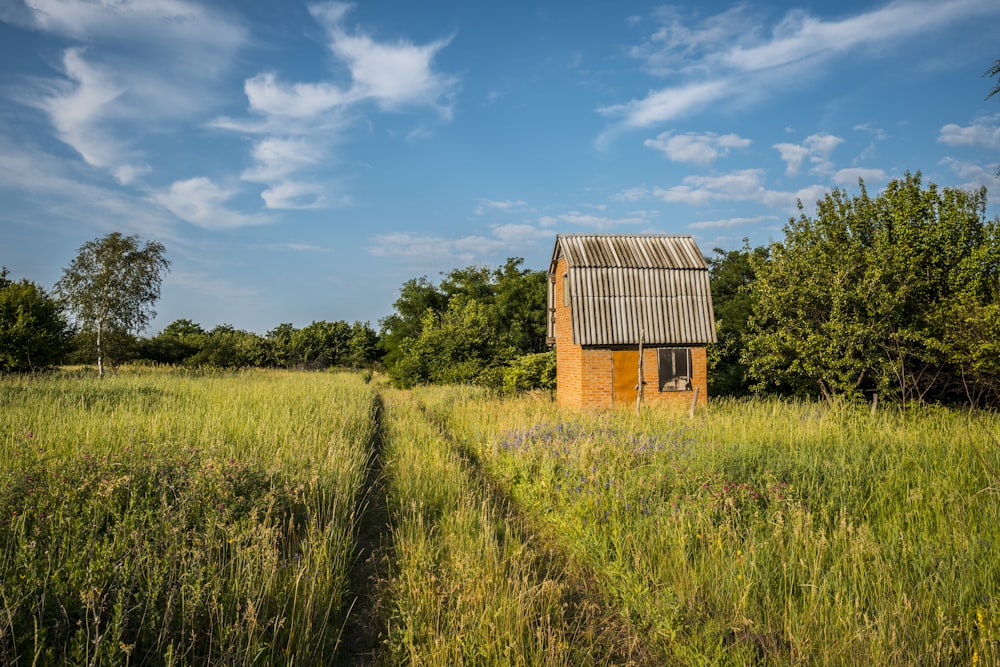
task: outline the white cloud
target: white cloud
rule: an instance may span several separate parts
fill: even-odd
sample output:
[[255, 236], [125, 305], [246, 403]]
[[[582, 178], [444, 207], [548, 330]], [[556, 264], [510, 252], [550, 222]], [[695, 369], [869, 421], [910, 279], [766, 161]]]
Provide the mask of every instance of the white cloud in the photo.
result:
[[669, 75], [680, 81], [622, 104], [611, 105], [598, 109], [604, 115], [616, 119], [625, 128], [646, 127], [685, 116], [719, 103], [747, 104], [793, 85], [805, 78], [820, 75], [826, 70], [831, 59], [857, 54], [866, 49], [879, 54], [890, 52], [899, 41], [917, 37], [968, 18], [992, 16], [1000, 13], [1000, 5], [982, 0], [903, 0], [834, 20], [817, 18], [800, 9], [789, 10], [775, 25], [767, 26], [756, 22], [741, 5], [704, 20], [693, 28], [686, 28], [676, 10], [667, 10], [661, 15], [662, 27], [631, 53], [656, 74]]
[[452, 242], [442, 237], [418, 234], [409, 232], [394, 232], [385, 234], [378, 234], [373, 237], [374, 244], [368, 248], [370, 254], [379, 257], [393, 257], [419, 260], [429, 262], [442, 262], [453, 257]]
[[350, 91], [343, 90], [335, 84], [327, 82], [286, 84], [276, 81], [274, 73], [261, 73], [245, 81], [244, 88], [251, 111], [264, 115], [295, 118], [312, 118], [343, 106], [357, 99]]
[[803, 162], [810, 152], [806, 147], [800, 145], [788, 143], [779, 143], [772, 146], [780, 152], [781, 157], [786, 163], [786, 174], [792, 175], [796, 175], [800, 173]]
[[852, 129], [872, 134], [876, 140], [883, 141], [887, 139], [887, 133], [880, 128], [872, 126], [870, 123], [856, 124]]
[[490, 225], [490, 235], [474, 234], [453, 238], [410, 232], [397, 232], [375, 235], [372, 239], [373, 244], [368, 249], [369, 253], [377, 257], [396, 258], [427, 266], [443, 266], [450, 262], [485, 263], [501, 255], [508, 257], [517, 250], [533, 248], [540, 241], [548, 241], [554, 237], [555, 232], [528, 224]]
[[[433, 69], [433, 59], [449, 42], [451, 38], [420, 45], [401, 39], [393, 42], [381, 41], [358, 30], [349, 33], [342, 24], [354, 5], [333, 2], [308, 5], [309, 13], [326, 31], [328, 47], [336, 62], [336, 69], [347, 74], [344, 80], [329, 79], [311, 82], [284, 82], [274, 72], [263, 72], [247, 79], [243, 85], [252, 119], [215, 118], [212, 127], [265, 137], [255, 143], [253, 151], [254, 166], [241, 174], [244, 180], [268, 184], [262, 195], [268, 208], [317, 208], [329, 202], [318, 185], [292, 181], [293, 176], [300, 175], [321, 164], [327, 165], [334, 146], [343, 139], [347, 127], [359, 118], [367, 103], [383, 110], [397, 111], [412, 107], [431, 108], [439, 118], [449, 119], [451, 115], [451, 97], [457, 85], [457, 79]], [[429, 135], [433, 128], [419, 123], [406, 137], [411, 140]]]
[[124, 86], [114, 83], [111, 75], [85, 61], [81, 49], [69, 49], [64, 53], [63, 68], [69, 82], [53, 82], [51, 93], [33, 102], [49, 115], [60, 140], [74, 148], [89, 165], [100, 168], [115, 167], [126, 152], [125, 147], [101, 127], [101, 121], [111, 113], [112, 106], [125, 90]]
[[493, 234], [501, 241], [507, 244], [514, 245], [519, 244], [523, 245], [528, 244], [534, 244], [536, 241], [552, 239], [555, 235], [554, 231], [547, 229], [541, 229], [529, 224], [507, 224], [503, 225], [495, 225], [490, 228]]
[[624, 226], [631, 226], [649, 224], [656, 212], [644, 211], [632, 211], [621, 217], [601, 216], [574, 211], [552, 216], [544, 216], [538, 219], [541, 226], [552, 226], [562, 223], [599, 230], [606, 230]]
[[809, 172], [817, 174], [829, 174], [833, 167], [829, 158], [835, 148], [842, 143], [843, 139], [827, 133], [808, 135], [801, 145], [789, 143], [778, 143], [773, 146], [780, 154], [782, 158], [786, 163], [786, 175], [798, 175], [801, 171], [804, 161], [808, 158], [812, 166]]
[[21, 146], [0, 135], [0, 188], [16, 189], [22, 193], [32, 193], [39, 204], [43, 219], [61, 219], [104, 232], [116, 230], [132, 232], [175, 243], [179, 240], [172, 229], [173, 219], [156, 205], [124, 195], [117, 189], [112, 190], [89, 182], [94, 175], [77, 162], [62, 160], [31, 147]]
[[256, 165], [251, 169], [245, 170], [241, 176], [243, 180], [255, 182], [269, 182], [282, 179], [298, 170], [321, 162], [325, 156], [324, 151], [316, 141], [306, 138], [289, 138], [269, 137], [254, 143], [253, 155]]
[[268, 209], [297, 209], [301, 210], [321, 208], [326, 200], [323, 188], [317, 184], [290, 182], [281, 182], [262, 191], [261, 196]]
[[371, 98], [384, 108], [395, 109], [407, 105], [420, 105], [437, 106], [445, 115], [450, 115], [450, 106], [439, 104], [439, 100], [450, 92], [456, 81], [453, 77], [437, 73], [432, 70], [431, 63], [435, 55], [449, 43], [450, 39], [438, 40], [427, 45], [419, 46], [403, 41], [391, 45], [377, 42], [366, 35], [349, 35], [335, 28], [331, 33], [330, 50], [348, 65], [351, 71], [354, 87], [354, 94], [361, 98]]
[[46, 111], [59, 139], [75, 149], [89, 165], [108, 171], [126, 186], [151, 169], [136, 148], [136, 140], [163, 123], [184, 118], [215, 103], [218, 97], [214, 78], [229, 65], [234, 54], [246, 42], [246, 28], [216, 11], [182, 0], [104, 0], [100, 1], [64, 0], [31, 0], [22, 11], [7, 11], [4, 17], [28, 28], [76, 40], [83, 45], [65, 50], [62, 60], [62, 78], [42, 79], [14, 94], [21, 102]]
[[837, 171], [832, 177], [832, 181], [838, 185], [845, 186], [857, 186], [860, 179], [868, 183], [873, 183], [886, 182], [888, 177], [885, 171], [881, 169], [863, 168], [846, 168]]
[[806, 204], [812, 204], [829, 190], [825, 186], [817, 185], [808, 186], [795, 192], [774, 191], [764, 186], [764, 171], [760, 169], [746, 169], [723, 174], [710, 176], [696, 175], [685, 177], [680, 184], [666, 188], [656, 187], [651, 191], [650, 195], [667, 202], [701, 206], [720, 201], [737, 201], [754, 202], [767, 206], [792, 211], [796, 210], [796, 201], [800, 200]]
[[939, 161], [942, 165], [946, 166], [960, 178], [966, 181], [957, 187], [966, 190], [977, 190], [983, 187], [994, 192], [1000, 189], [1000, 179], [997, 175], [997, 165], [982, 165], [947, 157]]
[[712, 132], [701, 134], [691, 133], [679, 134], [668, 131], [660, 134], [654, 139], [648, 139], [644, 142], [645, 146], [658, 150], [673, 161], [690, 163], [706, 166], [714, 162], [718, 157], [728, 155], [729, 150], [733, 148], [744, 148], [752, 144], [751, 140], [740, 137], [735, 134], [718, 135]]
[[622, 124], [626, 127], [635, 128], [646, 127], [682, 116], [700, 109], [724, 97], [728, 91], [732, 91], [733, 83], [725, 80], [716, 80], [682, 85], [651, 93], [643, 99], [630, 101], [624, 104], [613, 105], [597, 109], [604, 116], [623, 118]]
[[197, 226], [213, 230], [235, 228], [271, 222], [267, 218], [260, 216], [250, 216], [226, 208], [224, 204], [237, 193], [232, 190], [224, 190], [207, 177], [198, 177], [174, 182], [167, 191], [153, 194], [151, 200], [163, 206], [179, 218]]
[[632, 187], [634, 188], [629, 188], [615, 195], [613, 199], [620, 201], [624, 201], [633, 202], [648, 197], [650, 193], [649, 189], [644, 187]]
[[951, 146], [960, 146], [981, 147], [991, 149], [1000, 149], [1000, 114], [977, 119], [970, 126], [960, 126], [956, 124], [946, 124], [941, 129], [938, 141]]

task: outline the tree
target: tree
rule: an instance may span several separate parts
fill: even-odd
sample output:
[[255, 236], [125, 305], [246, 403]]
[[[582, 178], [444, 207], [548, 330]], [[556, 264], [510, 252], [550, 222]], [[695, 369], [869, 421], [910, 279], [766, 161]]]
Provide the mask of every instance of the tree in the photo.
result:
[[[383, 363], [394, 378], [412, 377], [419, 381], [440, 381], [445, 373], [418, 371], [426, 366], [439, 367], [427, 356], [434, 354], [432, 347], [427, 347], [428, 340], [440, 340], [442, 329], [448, 329], [460, 314], [472, 315], [468, 308], [472, 303], [485, 321], [480, 323], [477, 315], [473, 320], [490, 332], [487, 357], [482, 357], [482, 346], [448, 347], [440, 355], [448, 364], [469, 362], [459, 374], [464, 382], [472, 376], [470, 369], [500, 368], [520, 356], [545, 352], [547, 272], [521, 269], [523, 258], [509, 258], [503, 266], [493, 270], [478, 265], [444, 273], [440, 285], [435, 286], [425, 277], [406, 281], [394, 306], [397, 312], [381, 321], [382, 333]], [[414, 343], [422, 346], [416, 358], [413, 348]], [[424, 335], [427, 325], [434, 329]], [[393, 369], [403, 363], [406, 368]], [[466, 359], [461, 354], [474, 354]], [[415, 366], [417, 357], [423, 361]]]
[[8, 270], [0, 267], [0, 372], [32, 372], [57, 364], [68, 347], [70, 336], [70, 330], [58, 302], [32, 282], [25, 280], [15, 282], [8, 279]]
[[[930, 399], [953, 400], [963, 372], [966, 380], [992, 372], [989, 362], [961, 368], [962, 358], [988, 359], [989, 331], [995, 330], [993, 305], [997, 303], [1000, 267], [1000, 223], [985, 221], [986, 193], [922, 185], [920, 173], [890, 182], [882, 193], [872, 198], [860, 182], [861, 193], [853, 198], [837, 188], [817, 203], [816, 218], [803, 214], [786, 224], [784, 240], [771, 245], [769, 260], [753, 259], [751, 265], [757, 276], [749, 288], [754, 308], [743, 358], [759, 388], [774, 387], [795, 393], [820, 393], [831, 400], [837, 396], [858, 397], [869, 391], [907, 403]], [[983, 334], [978, 352], [964, 348], [972, 342], [955, 327], [956, 318], [974, 319]]]
[[749, 287], [756, 277], [752, 262], [767, 262], [768, 247], [750, 248], [748, 239], [744, 239], [744, 246], [739, 250], [714, 249], [716, 256], [709, 259], [712, 300], [717, 332], [717, 342], [708, 346], [709, 378], [709, 391], [711, 395], [725, 395], [738, 396], [748, 394], [750, 387], [750, 381], [747, 375], [747, 365], [741, 358], [752, 309]]
[[106, 332], [137, 333], [143, 330], [155, 315], [153, 306], [159, 297], [163, 273], [169, 269], [170, 263], [165, 257], [165, 248], [161, 243], [150, 241], [141, 246], [139, 235], [126, 236], [116, 232], [84, 244], [55, 287], [57, 292], [73, 315], [82, 330], [94, 332], [99, 376], [104, 376], [103, 341]]

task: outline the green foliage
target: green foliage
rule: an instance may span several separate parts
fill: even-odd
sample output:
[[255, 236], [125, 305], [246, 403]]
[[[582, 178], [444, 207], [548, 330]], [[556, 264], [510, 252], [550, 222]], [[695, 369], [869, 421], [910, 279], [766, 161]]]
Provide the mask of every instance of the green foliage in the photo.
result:
[[751, 382], [747, 375], [747, 365], [742, 358], [742, 352], [752, 310], [752, 305], [749, 288], [755, 277], [752, 261], [762, 262], [767, 260], [768, 247], [749, 248], [748, 240], [744, 239], [743, 249], [726, 251], [721, 249], [715, 249], [716, 256], [709, 260], [711, 288], [718, 343], [708, 345], [708, 374], [709, 392], [711, 396], [739, 396], [749, 394]]
[[135, 357], [152, 363], [201, 367], [230, 368], [272, 368], [276, 367], [321, 369], [336, 366], [371, 366], [378, 357], [378, 335], [367, 322], [356, 322], [352, 325], [342, 321], [333, 322], [317, 321], [299, 330], [289, 323], [281, 324], [264, 336], [223, 324], [207, 332], [198, 324], [182, 318], [170, 324], [157, 337], [137, 342]]
[[27, 280], [16, 282], [9, 280], [7, 268], [1, 268], [0, 273], [0, 372], [32, 372], [45, 369], [58, 363], [68, 346], [70, 331], [59, 304], [42, 289]]
[[453, 270], [444, 275], [439, 286], [434, 286], [425, 278], [409, 280], [401, 287], [399, 299], [394, 303], [395, 313], [381, 321], [383, 360], [391, 377], [401, 386], [430, 382], [486, 382], [492, 385], [502, 384], [501, 369], [518, 356], [545, 352], [546, 296], [546, 272], [520, 269], [523, 259], [511, 257], [504, 266], [494, 270], [476, 266]]
[[[964, 356], [983, 357], [989, 344], [991, 305], [998, 303], [997, 278], [1000, 273], [1000, 232], [997, 221], [985, 221], [986, 191], [970, 192], [952, 188], [923, 187], [919, 173], [891, 182], [879, 196], [871, 198], [862, 184], [861, 193], [853, 198], [837, 188], [817, 203], [817, 217], [802, 216], [787, 223], [785, 240], [771, 245], [769, 258], [752, 257], [751, 266], [757, 276], [749, 288], [754, 308], [743, 358], [759, 388], [771, 387], [797, 394], [857, 398], [870, 391], [903, 402], [953, 399], [962, 392], [959, 385], [972, 379], [990, 382], [988, 364], [962, 365]], [[982, 335], [977, 345], [954, 326], [954, 315], [960, 312], [977, 321]]]
[[153, 305], [159, 298], [163, 272], [168, 271], [170, 263], [165, 257], [165, 247], [159, 242], [148, 242], [141, 246], [138, 235], [126, 236], [116, 232], [84, 244], [55, 287], [57, 294], [61, 297], [83, 331], [94, 332], [99, 375], [103, 375], [103, 336], [105, 332], [137, 333], [146, 327], [154, 315]]

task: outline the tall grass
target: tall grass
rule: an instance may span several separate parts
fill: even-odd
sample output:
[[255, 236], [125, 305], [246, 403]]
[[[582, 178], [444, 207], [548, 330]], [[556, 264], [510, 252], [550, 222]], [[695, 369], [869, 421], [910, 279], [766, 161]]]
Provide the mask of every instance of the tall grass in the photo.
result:
[[224, 663], [228, 664], [315, 663], [332, 658], [344, 623], [347, 574], [354, 554], [352, 515], [370, 454], [373, 395], [357, 376], [274, 372], [196, 373], [144, 370], [97, 379], [84, 377], [5, 378], [0, 386], [0, 549], [0, 663], [142, 664]]
[[695, 664], [998, 664], [1000, 660], [1000, 446], [990, 433], [1000, 433], [1000, 419], [935, 409], [900, 414], [775, 401], [716, 402], [694, 420], [657, 411], [566, 414], [542, 398], [498, 402], [478, 393], [427, 389], [420, 398], [464, 440], [479, 451], [491, 473], [520, 505], [591, 567], [621, 612], [642, 631], [664, 660]]
[[566, 603], [573, 591], [561, 562], [548, 557], [540, 545], [534, 542], [503, 500], [492, 496], [446, 436], [431, 424], [407, 393], [393, 392], [387, 395], [387, 433], [386, 468], [392, 524], [394, 563], [385, 594], [392, 602], [387, 640], [388, 660], [393, 664], [444, 665], [503, 665], [624, 664], [629, 656], [615, 653], [616, 648], [606, 640], [596, 615], [586, 618]]

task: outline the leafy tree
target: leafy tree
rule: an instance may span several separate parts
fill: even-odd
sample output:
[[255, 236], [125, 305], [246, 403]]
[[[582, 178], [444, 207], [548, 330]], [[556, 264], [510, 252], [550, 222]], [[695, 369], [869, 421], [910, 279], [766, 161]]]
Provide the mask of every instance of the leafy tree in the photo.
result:
[[146, 327], [155, 314], [152, 307], [159, 297], [163, 273], [169, 269], [170, 262], [165, 258], [165, 247], [160, 243], [151, 241], [141, 245], [138, 235], [126, 236], [116, 232], [84, 244], [55, 287], [82, 330], [94, 333], [99, 376], [104, 376], [104, 336], [108, 332], [137, 333]]
[[784, 240], [771, 245], [769, 260], [753, 259], [750, 263], [757, 276], [749, 288], [754, 308], [744, 358], [759, 387], [776, 387], [799, 393], [819, 393], [831, 399], [839, 395], [856, 397], [874, 391], [905, 403], [933, 398], [947, 400], [956, 383], [960, 346], [969, 341], [954, 330], [952, 315], [958, 307], [989, 324], [991, 305], [997, 301], [997, 279], [1000, 274], [1000, 235], [997, 221], [985, 222], [986, 193], [922, 185], [920, 173], [892, 181], [879, 196], [871, 198], [861, 182], [861, 193], [853, 198], [837, 188], [817, 203], [816, 218], [803, 214], [787, 223]]
[[494, 270], [476, 266], [452, 270], [444, 275], [438, 287], [425, 278], [408, 280], [400, 290], [400, 298], [393, 304], [397, 312], [381, 321], [383, 360], [391, 376], [402, 382], [442, 381], [437, 373], [427, 369], [426, 364], [437, 367], [428, 356], [434, 353], [429, 347], [416, 352], [412, 346], [426, 344], [427, 340], [439, 336], [442, 328], [448, 328], [460, 313], [471, 314], [469, 303], [485, 318], [484, 326], [490, 333], [486, 354], [480, 346], [467, 347], [478, 356], [465, 359], [454, 357], [455, 347], [442, 348], [442, 356], [451, 363], [466, 364], [458, 374], [464, 382], [474, 375], [470, 369], [500, 368], [519, 356], [545, 352], [547, 272], [522, 269], [522, 258], [510, 258], [503, 267]]
[[314, 321], [309, 325], [293, 332], [291, 336], [291, 361], [297, 366], [308, 368], [325, 368], [345, 362], [349, 355], [349, 340], [351, 336], [351, 327], [344, 321], [329, 322], [325, 321]]
[[224, 368], [270, 367], [277, 365], [273, 341], [268, 340], [252, 332], [237, 329], [228, 324], [220, 324], [205, 334], [200, 350], [185, 361], [185, 365]]
[[400, 386], [411, 386], [426, 382], [447, 383], [474, 383], [483, 371], [490, 366], [494, 358], [495, 332], [491, 326], [485, 305], [473, 299], [455, 299], [443, 315], [439, 316], [429, 310], [425, 313], [420, 335], [415, 338], [406, 338], [405, 352], [396, 364], [389, 368], [390, 375]]
[[26, 280], [15, 282], [8, 279], [9, 273], [5, 267], [0, 269], [0, 372], [32, 372], [57, 364], [68, 347], [70, 331], [59, 303], [34, 283]]
[[353, 365], [370, 366], [379, 358], [379, 338], [377, 333], [368, 322], [362, 322], [356, 321], [351, 327], [347, 345], [348, 355], [346, 360]]
[[203, 348], [206, 342], [207, 335], [200, 325], [188, 319], [179, 319], [166, 326], [159, 335], [139, 342], [137, 356], [142, 359], [159, 364], [179, 365], [195, 355]]
[[425, 277], [409, 279], [401, 286], [399, 296], [393, 305], [395, 312], [380, 320], [381, 334], [381, 345], [384, 356], [383, 360], [387, 367], [392, 367], [405, 352], [402, 341], [419, 336], [424, 316], [428, 312], [439, 314], [444, 312], [448, 304], [448, 297]]
[[750, 248], [748, 239], [744, 239], [744, 246], [739, 250], [715, 249], [716, 256], [709, 260], [711, 289], [718, 341], [708, 347], [709, 377], [709, 390], [712, 395], [726, 395], [737, 396], [749, 393], [751, 382], [747, 374], [747, 366], [741, 357], [752, 309], [749, 287], [755, 277], [752, 261], [767, 262], [768, 247]]

